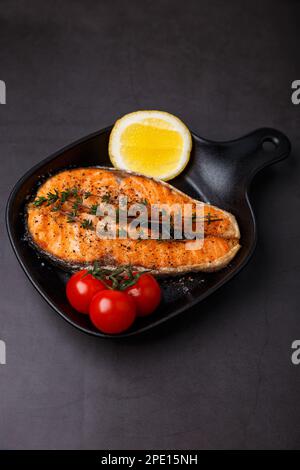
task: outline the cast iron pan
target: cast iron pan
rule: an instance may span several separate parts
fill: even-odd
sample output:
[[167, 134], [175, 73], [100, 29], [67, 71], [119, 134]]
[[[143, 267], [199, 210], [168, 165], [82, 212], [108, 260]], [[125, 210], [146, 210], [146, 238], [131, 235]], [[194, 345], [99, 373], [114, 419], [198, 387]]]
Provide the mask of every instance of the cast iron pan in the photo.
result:
[[[164, 299], [157, 312], [147, 318], [138, 319], [130, 330], [124, 334], [115, 336], [130, 336], [147, 330], [185, 311], [211, 294], [234, 276], [247, 262], [253, 253], [256, 242], [256, 225], [248, 194], [250, 183], [257, 172], [263, 168], [287, 157], [290, 151], [290, 143], [286, 136], [274, 129], [261, 128], [243, 137], [229, 142], [211, 142], [193, 134], [193, 148], [191, 161], [184, 172], [170, 183], [195, 198], [211, 203], [233, 213], [237, 218], [241, 232], [241, 249], [231, 263], [224, 269], [215, 273], [201, 273], [162, 280]], [[108, 156], [108, 144], [111, 127], [87, 137], [61, 150], [35, 166], [22, 177], [11, 192], [7, 205], [6, 220], [9, 237], [16, 255], [26, 274], [36, 289], [54, 310], [72, 325], [85, 332], [101, 337], [110, 337], [96, 330], [86, 316], [76, 313], [68, 303], [65, 296], [65, 284], [70, 275], [44, 258], [27, 242], [24, 211], [26, 203], [35, 193], [38, 187], [49, 175], [70, 167], [93, 166], [97, 165], [111, 166]]]

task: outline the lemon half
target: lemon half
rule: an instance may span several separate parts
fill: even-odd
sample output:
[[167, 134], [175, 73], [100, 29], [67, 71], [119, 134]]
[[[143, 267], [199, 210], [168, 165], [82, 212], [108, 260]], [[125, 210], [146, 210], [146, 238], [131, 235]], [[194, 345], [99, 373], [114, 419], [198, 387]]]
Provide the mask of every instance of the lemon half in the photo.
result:
[[152, 111], [139, 111], [127, 114], [116, 121], [111, 133], [109, 143], [109, 156], [112, 163], [116, 168], [132, 171], [164, 180], [169, 180], [181, 173], [189, 161], [192, 144], [192, 140], [190, 132], [183, 122], [175, 116], [166, 112], [150, 110]]

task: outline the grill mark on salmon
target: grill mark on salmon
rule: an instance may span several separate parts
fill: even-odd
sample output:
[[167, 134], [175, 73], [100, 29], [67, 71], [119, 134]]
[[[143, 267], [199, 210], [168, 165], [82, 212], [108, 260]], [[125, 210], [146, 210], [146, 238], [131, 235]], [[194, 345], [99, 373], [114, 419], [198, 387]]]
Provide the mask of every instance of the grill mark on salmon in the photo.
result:
[[[95, 231], [83, 229], [78, 220], [73, 223], [67, 223], [65, 213], [51, 211], [51, 207], [44, 205], [37, 207], [29, 203], [27, 209], [27, 226], [32, 241], [38, 249], [56, 261], [72, 269], [84, 265], [90, 265], [96, 260], [106, 267], [114, 267], [130, 263], [135, 269], [148, 269], [157, 274], [174, 274], [195, 271], [212, 271], [220, 269], [227, 265], [235, 255], [240, 247], [239, 242], [240, 235], [238, 225], [233, 215], [216, 207], [195, 200], [167, 183], [125, 171], [108, 168], [80, 168], [63, 171], [51, 177], [39, 188], [36, 197], [45, 196], [56, 189], [59, 193], [73, 187], [79, 188], [81, 192], [87, 192], [92, 194], [84, 204], [94, 204], [105, 195], [110, 194], [110, 202], [117, 203], [119, 195], [128, 196], [128, 205], [146, 200], [148, 204], [178, 204], [182, 206], [188, 203], [202, 205], [205, 216], [209, 215], [217, 221], [211, 223], [204, 221], [204, 238], [200, 249], [187, 250], [183, 241], [172, 241], [120, 239], [107, 240], [99, 238]], [[83, 209], [78, 219], [88, 218], [95, 225], [98, 219]]]

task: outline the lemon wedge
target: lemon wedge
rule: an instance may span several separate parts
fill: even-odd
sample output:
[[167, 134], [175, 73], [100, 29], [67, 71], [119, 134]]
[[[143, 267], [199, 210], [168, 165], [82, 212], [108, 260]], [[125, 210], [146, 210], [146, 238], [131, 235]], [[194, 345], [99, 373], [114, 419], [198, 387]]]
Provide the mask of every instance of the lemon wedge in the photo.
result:
[[120, 169], [129, 170], [149, 176], [164, 180], [169, 180], [180, 174], [186, 166], [190, 158], [190, 154], [192, 146], [192, 140], [190, 132], [183, 122], [175, 116], [166, 112], [150, 110], [151, 111], [139, 111], [127, 114], [116, 121], [111, 133], [109, 143], [109, 156], [112, 163], [116, 168]]

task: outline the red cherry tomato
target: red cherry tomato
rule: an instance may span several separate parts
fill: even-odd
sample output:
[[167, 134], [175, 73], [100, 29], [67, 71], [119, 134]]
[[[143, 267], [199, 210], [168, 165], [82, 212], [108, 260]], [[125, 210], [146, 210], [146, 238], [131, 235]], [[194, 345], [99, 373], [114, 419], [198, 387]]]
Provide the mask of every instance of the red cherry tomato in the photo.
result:
[[128, 329], [133, 323], [136, 317], [136, 308], [135, 303], [129, 295], [121, 291], [109, 290], [104, 290], [97, 293], [93, 298], [91, 302], [89, 312], [90, 318], [95, 327], [105, 333], [112, 334], [120, 333]]
[[66, 290], [66, 294], [68, 299], [70, 303], [79, 313], [89, 314], [89, 306], [92, 299], [95, 294], [100, 291], [106, 289], [106, 286], [99, 280], [98, 280], [90, 274], [87, 274], [87, 270], [82, 270], [72, 275], [67, 283]]
[[133, 286], [128, 287], [125, 291], [128, 295], [132, 296], [136, 304], [138, 316], [145, 316], [150, 314], [156, 309], [159, 304], [161, 300], [161, 290], [159, 285], [155, 278], [150, 274], [145, 273], [140, 276], [137, 281]]

